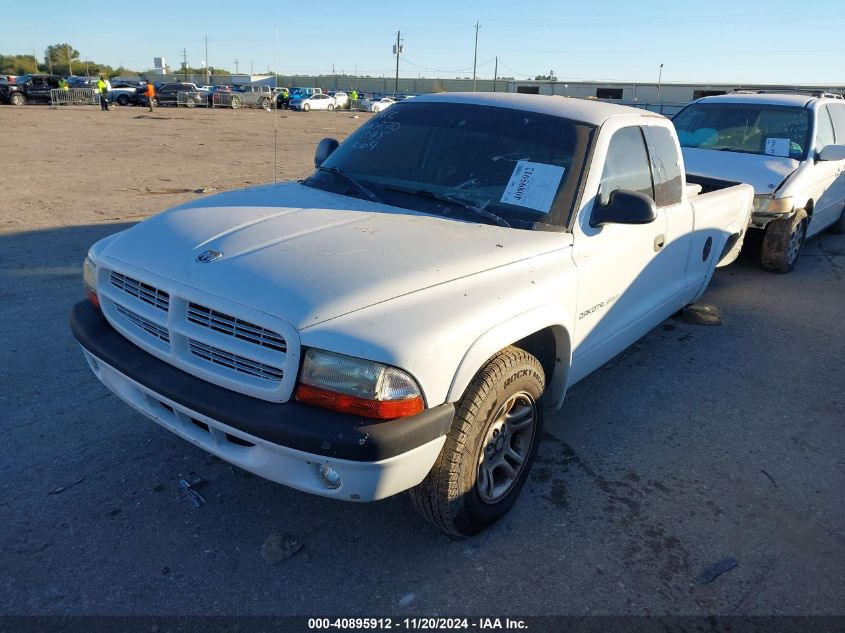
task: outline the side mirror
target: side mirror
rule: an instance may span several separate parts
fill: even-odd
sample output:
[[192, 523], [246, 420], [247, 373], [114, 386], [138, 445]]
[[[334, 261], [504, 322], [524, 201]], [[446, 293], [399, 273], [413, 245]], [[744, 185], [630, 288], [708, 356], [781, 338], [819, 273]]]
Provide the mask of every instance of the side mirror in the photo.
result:
[[647, 195], [629, 190], [620, 189], [612, 192], [607, 204], [594, 206], [590, 219], [590, 227], [598, 227], [609, 223], [626, 224], [647, 224], [656, 220], [657, 210], [655, 202]]
[[818, 155], [818, 161], [838, 161], [845, 160], [845, 145], [826, 145]]
[[320, 167], [325, 161], [338, 147], [339, 143], [336, 139], [330, 138], [323, 138], [320, 142], [317, 147], [314, 160], [315, 167]]

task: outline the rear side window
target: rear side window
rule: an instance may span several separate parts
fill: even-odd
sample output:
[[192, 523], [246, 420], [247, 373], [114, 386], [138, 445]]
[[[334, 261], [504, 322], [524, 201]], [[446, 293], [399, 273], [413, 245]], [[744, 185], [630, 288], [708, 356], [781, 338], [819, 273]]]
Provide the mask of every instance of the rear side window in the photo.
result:
[[835, 132], [835, 138], [837, 144], [845, 145], [845, 104], [833, 104], [828, 107], [832, 120]]
[[630, 190], [640, 192], [654, 199], [654, 191], [648, 155], [642, 132], [639, 127], [627, 127], [615, 132], [610, 142], [599, 189], [599, 204], [606, 205], [609, 201], [611, 193], [618, 189]]
[[648, 146], [654, 182], [655, 200], [656, 204], [661, 207], [681, 203], [683, 181], [680, 156], [672, 133], [667, 128], [656, 126], [645, 126], [644, 130]]
[[820, 107], [818, 113], [818, 117], [816, 127], [814, 147], [817, 152], [824, 148], [824, 147], [835, 143], [834, 130], [827, 107]]

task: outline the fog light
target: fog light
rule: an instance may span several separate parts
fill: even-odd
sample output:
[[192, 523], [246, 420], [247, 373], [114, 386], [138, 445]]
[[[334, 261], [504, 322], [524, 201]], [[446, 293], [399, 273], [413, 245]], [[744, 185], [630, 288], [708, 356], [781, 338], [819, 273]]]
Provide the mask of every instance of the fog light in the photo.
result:
[[320, 481], [324, 488], [331, 489], [336, 489], [340, 487], [341, 483], [341, 477], [337, 471], [326, 465], [322, 465], [319, 469]]

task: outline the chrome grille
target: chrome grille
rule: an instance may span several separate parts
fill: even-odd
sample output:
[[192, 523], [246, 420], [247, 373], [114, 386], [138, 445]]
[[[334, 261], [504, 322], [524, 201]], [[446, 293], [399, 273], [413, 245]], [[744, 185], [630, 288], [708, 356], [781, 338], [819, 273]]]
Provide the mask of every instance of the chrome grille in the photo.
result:
[[189, 303], [187, 311], [188, 320], [196, 324], [239, 339], [267, 348], [286, 353], [286, 340], [277, 333], [273, 331], [235, 317], [195, 303]]
[[117, 312], [126, 318], [129, 322], [142, 329], [153, 336], [167, 343], [170, 342], [169, 334], [168, 330], [149, 320], [131, 311], [119, 304], [115, 303], [114, 305]]
[[112, 285], [133, 296], [163, 311], [167, 311], [169, 307], [169, 294], [166, 292], [130, 277], [116, 272], [110, 272], [110, 280]]
[[264, 364], [245, 357], [228, 352], [199, 341], [188, 338], [188, 348], [192, 354], [207, 361], [230, 369], [240, 373], [272, 381], [280, 382], [284, 376], [281, 369]]

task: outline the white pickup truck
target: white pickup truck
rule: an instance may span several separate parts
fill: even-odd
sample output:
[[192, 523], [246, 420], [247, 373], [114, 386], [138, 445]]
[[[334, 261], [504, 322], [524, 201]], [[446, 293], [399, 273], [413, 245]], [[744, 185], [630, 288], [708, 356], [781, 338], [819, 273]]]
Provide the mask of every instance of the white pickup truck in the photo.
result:
[[703, 293], [716, 266], [736, 258], [752, 211], [753, 188], [742, 184], [701, 195], [686, 185], [679, 145], [670, 120], [641, 110], [580, 100], [513, 94], [443, 94], [402, 101], [366, 123], [342, 144], [327, 138], [317, 147], [316, 171], [306, 180], [224, 193], [182, 205], [96, 243], [83, 264], [87, 298], [72, 309], [71, 327], [95, 376], [132, 407], [188, 441], [248, 471], [303, 491], [344, 500], [373, 501], [410, 489], [414, 505], [425, 518], [454, 535], [473, 535], [503, 516], [515, 502], [534, 460], [546, 410], [559, 409], [569, 388]]

